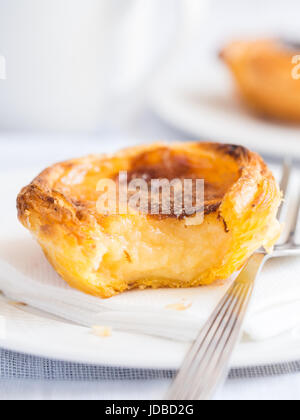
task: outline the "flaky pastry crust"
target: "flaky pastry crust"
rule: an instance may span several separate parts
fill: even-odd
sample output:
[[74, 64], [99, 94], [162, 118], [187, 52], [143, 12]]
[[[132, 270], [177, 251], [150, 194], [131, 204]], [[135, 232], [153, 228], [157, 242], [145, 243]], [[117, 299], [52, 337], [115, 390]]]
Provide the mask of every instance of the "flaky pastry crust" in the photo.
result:
[[[124, 150], [114, 155], [94, 155], [57, 164], [45, 170], [29, 185], [21, 190], [17, 200], [18, 214], [21, 223], [34, 234], [48, 259], [58, 273], [73, 287], [92, 295], [107, 298], [133, 288], [190, 287], [210, 284], [216, 280], [225, 279], [241, 267], [247, 258], [262, 245], [270, 249], [278, 237], [280, 229], [276, 216], [281, 199], [281, 194], [273, 176], [261, 158], [243, 147], [210, 143], [176, 143], [141, 146]], [[123, 215], [102, 215], [97, 212], [96, 204], [99, 194], [96, 187], [99, 180], [103, 178], [115, 179], [118, 173], [125, 170], [133, 176], [141, 175], [146, 179], [157, 178], [190, 177], [205, 179], [205, 196], [204, 221], [198, 225], [195, 215], [179, 217], [174, 214], [162, 217], [138, 213]]]
[[291, 43], [271, 39], [269, 40], [245, 41], [239, 41], [231, 43], [222, 51], [221, 56], [227, 64], [233, 75], [239, 91], [242, 97], [249, 106], [260, 115], [275, 119], [293, 122], [300, 122], [300, 83], [297, 56], [300, 56], [300, 45], [295, 45]]

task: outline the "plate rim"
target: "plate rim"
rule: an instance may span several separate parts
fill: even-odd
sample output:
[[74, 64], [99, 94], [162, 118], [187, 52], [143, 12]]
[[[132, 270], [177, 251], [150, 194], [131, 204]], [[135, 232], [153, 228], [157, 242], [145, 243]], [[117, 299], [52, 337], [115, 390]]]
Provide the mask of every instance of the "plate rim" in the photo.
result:
[[[254, 137], [247, 139], [247, 134], [244, 138], [237, 133], [233, 136], [229, 134], [219, 132], [220, 128], [217, 120], [216, 125], [217, 129], [214, 133], [204, 122], [208, 120], [203, 117], [204, 124], [198, 122], [200, 119], [195, 117], [196, 110], [200, 111], [204, 109], [204, 105], [199, 107], [186, 105], [189, 101], [179, 100], [184, 91], [179, 86], [177, 90], [170, 84], [160, 81], [154, 88], [149, 97], [149, 105], [153, 112], [164, 122], [195, 140], [198, 138], [201, 140], [213, 141], [223, 143], [240, 144], [256, 150], [260, 153], [272, 159], [282, 159], [285, 155], [293, 154], [294, 158], [300, 161], [300, 127], [294, 127], [290, 126], [285, 128], [284, 124], [277, 126], [279, 131], [276, 137], [277, 145], [271, 144], [271, 138], [267, 139], [267, 144]], [[295, 138], [291, 134], [291, 129], [294, 133], [299, 132], [299, 140]], [[272, 123], [265, 122], [272, 130], [275, 129], [276, 121], [273, 126]], [[193, 117], [187, 117], [191, 110], [193, 110]], [[262, 128], [259, 133], [262, 135], [264, 130]], [[263, 122], [258, 117], [257, 121]], [[281, 143], [278, 145], [278, 138]], [[283, 138], [286, 133], [287, 138]], [[252, 120], [255, 121], [255, 116]], [[256, 127], [259, 127], [259, 122]]]
[[[177, 370], [179, 367], [190, 344], [164, 338], [147, 336], [114, 330], [112, 334], [116, 337], [120, 335], [118, 339], [122, 340], [126, 337], [137, 337], [142, 340], [147, 337], [156, 342], [158, 347], [164, 343], [170, 352], [175, 346], [177, 354], [174, 360], [170, 360], [168, 354], [154, 360], [140, 358], [134, 362], [132, 357], [123, 356], [118, 360], [107, 351], [106, 353], [102, 351], [95, 357], [95, 349], [88, 354], [83, 354], [82, 349], [80, 352], [76, 351], [72, 345], [68, 348], [59, 345], [47, 347], [47, 350], [41, 346], [38, 340], [33, 342], [25, 339], [20, 333], [20, 339], [0, 339], [0, 347], [5, 350], [21, 354], [29, 355], [40, 358], [70, 363], [117, 368], [143, 369], [146, 370]], [[237, 347], [235, 351], [230, 365], [231, 369], [244, 369], [265, 366], [287, 364], [300, 361], [300, 326], [292, 331], [262, 342], [256, 341], [242, 342]], [[90, 332], [89, 328], [74, 324], [71, 324], [61, 319], [54, 320], [47, 317], [47, 314], [34, 308], [35, 314], [29, 313], [33, 318], [32, 323], [35, 318], [49, 319], [53, 322], [61, 323], [67, 328], [78, 329], [78, 340], [82, 339], [80, 332]], [[11, 311], [23, 311], [27, 312], [26, 309], [12, 308]], [[53, 341], [49, 342], [54, 342], [55, 337], [52, 335]], [[279, 351], [278, 346], [283, 346]]]

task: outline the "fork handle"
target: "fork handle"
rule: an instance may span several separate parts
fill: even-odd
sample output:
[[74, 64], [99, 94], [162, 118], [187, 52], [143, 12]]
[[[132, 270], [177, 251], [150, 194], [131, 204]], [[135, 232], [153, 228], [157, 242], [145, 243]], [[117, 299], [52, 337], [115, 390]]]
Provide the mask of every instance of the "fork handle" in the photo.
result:
[[197, 339], [188, 353], [179, 372], [168, 393], [167, 399], [174, 400], [209, 400], [212, 396], [218, 385], [221, 385], [223, 379], [225, 381], [231, 357], [240, 337], [245, 316], [253, 291], [255, 280], [267, 258], [265, 254], [261, 253], [257, 253], [252, 255], [210, 318], [201, 331]]
[[[224, 299], [225, 300], [228, 295], [235, 294], [238, 285], [243, 285], [245, 290], [249, 290], [243, 301], [240, 294], [236, 296], [237, 303], [241, 300], [240, 309], [237, 315], [235, 326], [224, 348], [221, 356], [219, 365], [215, 369], [214, 374], [210, 378], [203, 389], [203, 394], [198, 396], [198, 399], [203, 400], [208, 400], [212, 398], [216, 389], [224, 384], [228, 376], [229, 367], [233, 352], [240, 340], [243, 326], [248, 307], [252, 297], [255, 281], [261, 270], [267, 258], [266, 254], [260, 253], [254, 253], [249, 259], [236, 279], [234, 283], [227, 293]], [[215, 311], [211, 319], [215, 319], [217, 312]]]
[[242, 270], [238, 276], [235, 281], [235, 283], [254, 283], [256, 278], [259, 274], [268, 255], [262, 252], [257, 252], [250, 257], [248, 261], [244, 266]]

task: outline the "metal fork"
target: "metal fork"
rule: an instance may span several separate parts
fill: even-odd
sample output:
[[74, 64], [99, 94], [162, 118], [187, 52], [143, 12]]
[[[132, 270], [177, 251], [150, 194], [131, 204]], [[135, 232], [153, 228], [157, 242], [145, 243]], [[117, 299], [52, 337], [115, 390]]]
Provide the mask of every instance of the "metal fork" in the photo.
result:
[[[287, 230], [285, 243], [276, 246], [271, 254], [266, 254], [265, 250], [260, 250], [251, 256], [234, 283], [216, 309], [202, 330], [186, 357], [181, 368], [166, 397], [169, 400], [209, 400], [213, 396], [216, 389], [226, 378], [231, 357], [241, 335], [243, 323], [252, 294], [256, 279], [266, 261], [271, 258], [300, 255], [300, 246], [296, 244], [295, 237], [297, 229], [300, 206], [300, 192], [299, 192], [291, 225]], [[291, 164], [286, 162], [283, 166], [283, 173], [281, 183], [281, 189], [285, 196], [287, 192], [291, 177]], [[283, 202], [279, 211], [279, 220], [282, 221], [288, 203]]]

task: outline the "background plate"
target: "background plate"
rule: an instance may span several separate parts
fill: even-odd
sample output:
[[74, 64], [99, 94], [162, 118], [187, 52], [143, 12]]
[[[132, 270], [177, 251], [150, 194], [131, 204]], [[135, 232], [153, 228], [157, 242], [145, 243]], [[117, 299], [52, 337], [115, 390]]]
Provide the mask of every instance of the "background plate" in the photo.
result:
[[251, 113], [235, 94], [231, 78], [222, 64], [217, 61], [213, 61], [202, 69], [187, 66], [183, 69], [175, 70], [170, 77], [161, 79], [153, 91], [150, 101], [155, 112], [165, 121], [193, 138], [229, 143], [240, 144], [266, 155], [281, 157], [288, 155], [300, 160], [300, 126], [280, 123], [261, 118]]

